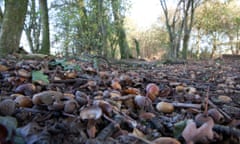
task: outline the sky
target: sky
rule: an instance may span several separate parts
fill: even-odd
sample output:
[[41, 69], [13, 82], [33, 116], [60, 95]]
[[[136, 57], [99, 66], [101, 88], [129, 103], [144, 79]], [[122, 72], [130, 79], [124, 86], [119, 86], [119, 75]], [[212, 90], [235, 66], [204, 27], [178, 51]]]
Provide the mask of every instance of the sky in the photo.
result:
[[156, 22], [158, 18], [161, 14], [161, 11], [160, 0], [131, 0], [132, 2], [132, 6], [130, 10], [129, 15], [130, 19], [131, 19], [137, 24], [138, 28], [147, 28], [151, 26], [152, 24]]

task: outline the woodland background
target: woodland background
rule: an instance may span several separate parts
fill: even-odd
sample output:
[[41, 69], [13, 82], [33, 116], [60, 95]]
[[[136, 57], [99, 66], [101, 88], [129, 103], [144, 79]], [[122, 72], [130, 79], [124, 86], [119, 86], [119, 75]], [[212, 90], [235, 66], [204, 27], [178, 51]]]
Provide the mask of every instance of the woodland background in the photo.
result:
[[59, 0], [57, 1], [53, 0], [49, 1], [45, 0], [24, 0], [22, 1], [6, 0], [1, 2], [0, 21], [1, 25], [0, 46], [0, 52], [2, 56], [18, 50], [21, 33], [27, 37], [22, 40], [25, 45], [27, 44], [26, 51], [33, 53], [39, 53], [66, 56], [79, 56], [86, 53], [93, 55], [103, 56], [107, 58], [115, 58], [119, 59], [132, 58], [181, 58], [185, 59], [190, 58], [196, 59], [205, 58], [212, 58], [220, 55], [224, 53], [238, 54], [240, 49], [239, 42], [239, 31], [240, 21], [239, 2], [235, 0], [178, 0], [168, 5], [166, 0], [160, 0], [162, 14], [159, 18], [158, 22], [154, 24], [149, 28], [144, 30], [139, 30], [127, 16], [127, 14], [131, 8], [131, 0]]

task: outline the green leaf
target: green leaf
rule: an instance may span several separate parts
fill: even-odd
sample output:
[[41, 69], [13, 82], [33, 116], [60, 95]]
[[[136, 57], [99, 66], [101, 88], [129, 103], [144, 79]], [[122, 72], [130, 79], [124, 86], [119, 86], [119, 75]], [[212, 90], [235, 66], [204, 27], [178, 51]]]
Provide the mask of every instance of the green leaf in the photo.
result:
[[183, 120], [185, 121], [181, 121], [174, 124], [174, 128], [173, 133], [174, 137], [177, 138], [181, 136], [182, 132], [186, 126], [187, 124], [187, 120]]
[[61, 65], [64, 69], [65, 70], [74, 70], [81, 71], [81, 70], [80, 66], [77, 65], [71, 62], [66, 61], [66, 59], [56, 59], [55, 61], [50, 63], [50, 65], [54, 65], [53, 66], [57, 65]]
[[48, 76], [43, 74], [43, 72], [41, 71], [32, 71], [32, 82], [35, 82], [42, 85], [46, 85], [49, 84]]

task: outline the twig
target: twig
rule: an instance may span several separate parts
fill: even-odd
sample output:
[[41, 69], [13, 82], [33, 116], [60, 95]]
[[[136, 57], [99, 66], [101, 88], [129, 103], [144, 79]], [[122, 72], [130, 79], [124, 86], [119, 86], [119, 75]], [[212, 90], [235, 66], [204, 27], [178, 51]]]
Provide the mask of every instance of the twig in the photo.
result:
[[100, 140], [101, 141], [105, 140], [107, 137], [112, 135], [117, 129], [116, 125], [120, 125], [122, 123], [123, 119], [123, 117], [119, 115], [116, 115], [114, 118], [114, 123], [111, 123], [102, 130], [100, 132], [97, 136], [96, 139]]
[[[240, 136], [240, 130], [236, 128], [228, 126], [218, 125], [220, 124], [215, 124], [213, 128], [213, 130], [217, 132], [218, 133], [220, 133], [224, 135], [230, 136], [234, 136], [239, 138]], [[200, 126], [204, 123], [198, 123], [200, 122], [196, 123], [198, 127], [199, 126]]]
[[33, 113], [41, 113], [45, 114], [49, 113], [49, 112], [42, 110], [35, 109], [31, 108], [22, 108], [24, 107], [17, 109], [20, 111], [25, 111]]
[[208, 110], [209, 96], [209, 89], [210, 91], [209, 85], [207, 89], [206, 100], [204, 112], [204, 115], [208, 116]]
[[175, 102], [173, 103], [172, 103], [174, 107], [185, 108], [190, 108], [201, 109], [201, 104], [196, 104], [182, 103]]

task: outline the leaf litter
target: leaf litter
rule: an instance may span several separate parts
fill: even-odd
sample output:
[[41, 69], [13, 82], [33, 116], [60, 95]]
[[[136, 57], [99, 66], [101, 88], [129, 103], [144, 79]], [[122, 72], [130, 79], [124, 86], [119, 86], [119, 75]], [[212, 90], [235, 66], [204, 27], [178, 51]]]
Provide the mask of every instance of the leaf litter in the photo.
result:
[[[157, 62], [136, 62], [126, 61], [113, 64], [105, 63], [98, 63], [97, 67], [93, 60], [67, 59], [45, 57], [38, 59], [19, 59], [13, 56], [9, 58], [0, 60], [0, 143], [26, 143], [30, 144], [37, 143], [48, 143], [63, 144], [68, 143], [99, 144], [103, 143], [116, 144], [132, 143], [147, 144], [166, 144], [170, 143], [177, 144], [184, 142], [188, 144], [203, 143], [240, 143], [240, 71], [239, 60], [226, 60], [196, 61], [178, 64], [165, 64]], [[12, 126], [8, 123], [14, 123]]]

